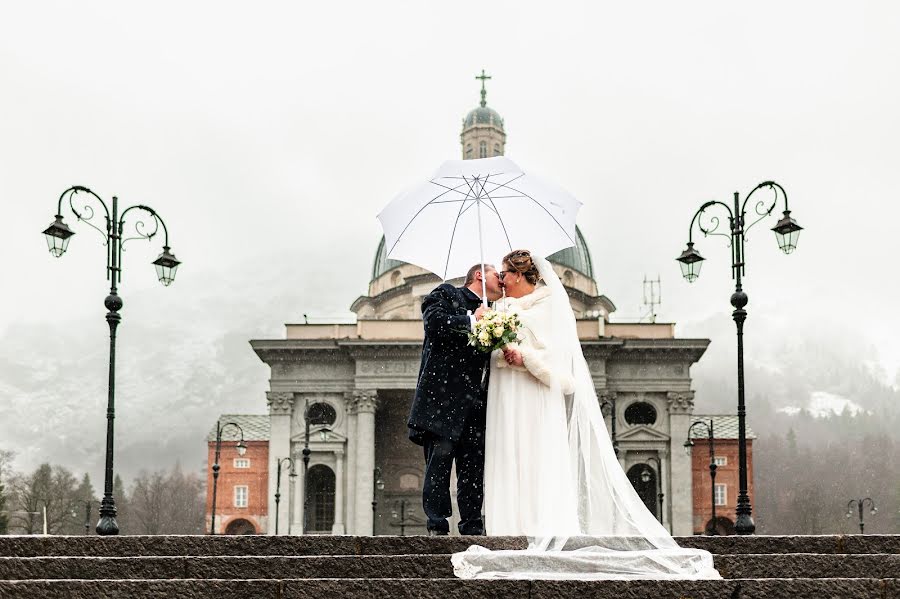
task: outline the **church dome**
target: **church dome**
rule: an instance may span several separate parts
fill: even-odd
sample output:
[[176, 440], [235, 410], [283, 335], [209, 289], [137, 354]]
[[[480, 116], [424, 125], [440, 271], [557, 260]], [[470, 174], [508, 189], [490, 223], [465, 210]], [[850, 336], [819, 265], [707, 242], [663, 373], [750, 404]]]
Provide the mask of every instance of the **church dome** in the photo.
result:
[[504, 126], [502, 118], [497, 111], [486, 106], [478, 106], [467, 114], [463, 122], [463, 129], [465, 130], [477, 125], [492, 125], [503, 131]]
[[[591, 255], [580, 229], [576, 226], [576, 246], [564, 249], [549, 256], [548, 260], [553, 263], [577, 271], [593, 280], [594, 276]], [[373, 269], [372, 280], [376, 279], [387, 272], [404, 264], [403, 262], [388, 258], [385, 246], [385, 240], [382, 236], [377, 249]]]

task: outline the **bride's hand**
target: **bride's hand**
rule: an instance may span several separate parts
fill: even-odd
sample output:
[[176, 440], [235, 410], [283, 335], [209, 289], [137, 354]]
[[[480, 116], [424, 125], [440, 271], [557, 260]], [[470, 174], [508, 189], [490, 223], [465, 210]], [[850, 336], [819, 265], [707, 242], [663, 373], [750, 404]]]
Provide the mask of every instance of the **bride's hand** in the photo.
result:
[[509, 365], [516, 366], [524, 366], [524, 362], [521, 353], [514, 349], [508, 348], [504, 348], [503, 351], [505, 360]]

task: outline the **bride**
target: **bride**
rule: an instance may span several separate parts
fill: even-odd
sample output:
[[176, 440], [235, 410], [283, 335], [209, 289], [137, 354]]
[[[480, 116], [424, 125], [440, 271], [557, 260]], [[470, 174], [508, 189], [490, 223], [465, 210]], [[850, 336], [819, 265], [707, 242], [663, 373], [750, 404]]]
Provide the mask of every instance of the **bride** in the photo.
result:
[[679, 547], [639, 498], [620, 466], [610, 442], [589, 371], [581, 350], [569, 297], [548, 260], [519, 249], [504, 257], [500, 276], [507, 296], [494, 307], [516, 313], [520, 318], [519, 342], [493, 354], [488, 392], [485, 461], [485, 523], [488, 535], [523, 535], [529, 538], [528, 550], [489, 550], [476, 545], [451, 557], [456, 575], [463, 578], [541, 578], [574, 579], [683, 578], [720, 578], [707, 551]]

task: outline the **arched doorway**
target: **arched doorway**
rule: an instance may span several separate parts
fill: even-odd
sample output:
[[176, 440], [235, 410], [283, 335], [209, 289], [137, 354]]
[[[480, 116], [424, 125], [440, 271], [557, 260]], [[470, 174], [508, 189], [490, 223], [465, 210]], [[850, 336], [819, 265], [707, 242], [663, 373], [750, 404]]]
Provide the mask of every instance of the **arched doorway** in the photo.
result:
[[[729, 518], [718, 516], [715, 522], [715, 526], [716, 534], [721, 535], [735, 535], [734, 524]], [[709, 520], [705, 525], [704, 532], [708, 532], [713, 526], [713, 521]]]
[[334, 472], [327, 466], [319, 464], [310, 468], [307, 474], [307, 498], [309, 512], [307, 522], [309, 528], [308, 532], [312, 534], [319, 533], [329, 534], [333, 531], [335, 508], [335, 487], [336, 481]]
[[246, 519], [238, 518], [228, 523], [225, 530], [225, 535], [252, 535], [257, 534], [255, 526]]
[[[659, 520], [657, 497], [657, 474], [654, 469], [644, 464], [636, 464], [629, 469], [627, 473], [627, 477], [647, 508]], [[650, 476], [645, 475], [646, 471]]]

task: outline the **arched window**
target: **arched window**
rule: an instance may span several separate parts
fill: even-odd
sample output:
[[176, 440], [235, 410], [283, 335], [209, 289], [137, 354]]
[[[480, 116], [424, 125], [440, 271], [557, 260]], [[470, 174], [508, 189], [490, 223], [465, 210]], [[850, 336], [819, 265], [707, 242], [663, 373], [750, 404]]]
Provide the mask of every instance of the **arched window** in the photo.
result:
[[401, 276], [400, 271], [394, 271], [391, 276], [391, 284], [395, 287], [400, 285], [401, 280]]
[[488, 146], [486, 141], [482, 141], [480, 142], [479, 151], [479, 156], [480, 158], [484, 158], [488, 157]]
[[497, 156], [501, 155], [501, 151], [500, 146], [499, 144], [495, 144], [494, 147], [494, 156]]
[[414, 474], [404, 474], [400, 476], [400, 490], [418, 490], [420, 487], [419, 477]]
[[574, 276], [571, 270], [566, 270], [563, 275], [563, 284], [570, 287], [574, 285]]
[[469, 159], [473, 157], [473, 149], [470, 143], [466, 145], [465, 154], [465, 158]]
[[627, 407], [624, 413], [625, 419], [628, 424], [635, 425], [651, 425], [655, 423], [657, 419], [657, 414], [656, 410], [650, 403], [644, 402], [636, 402]]
[[335, 498], [335, 473], [327, 466], [319, 464], [310, 468], [307, 474], [307, 504], [310, 511], [308, 519], [309, 527], [309, 533], [331, 533], [334, 522]]

